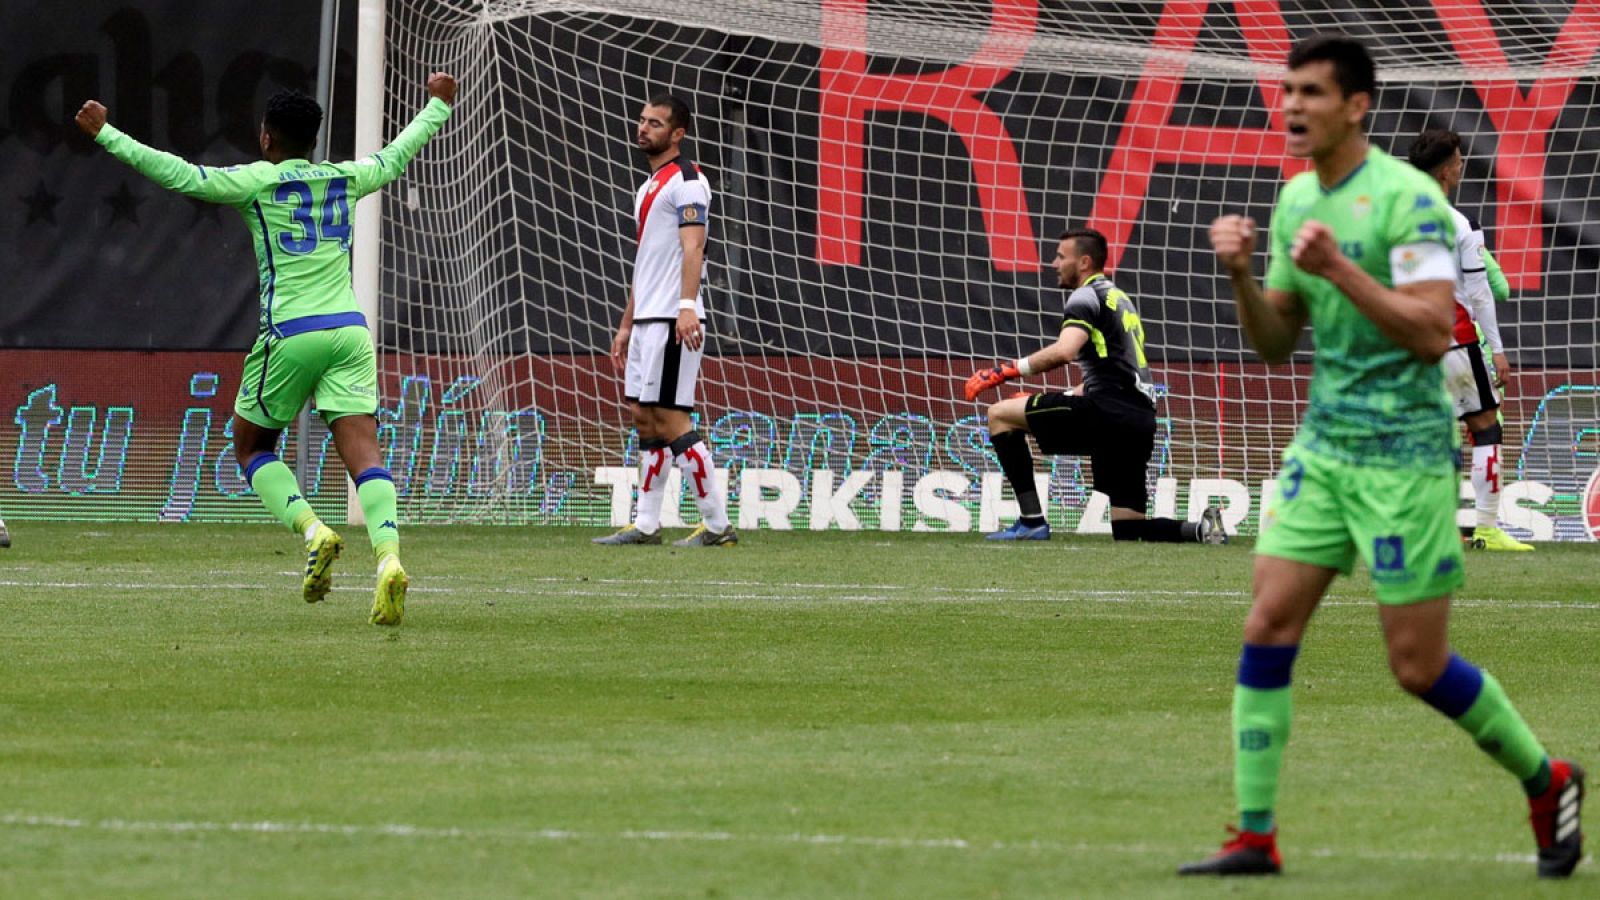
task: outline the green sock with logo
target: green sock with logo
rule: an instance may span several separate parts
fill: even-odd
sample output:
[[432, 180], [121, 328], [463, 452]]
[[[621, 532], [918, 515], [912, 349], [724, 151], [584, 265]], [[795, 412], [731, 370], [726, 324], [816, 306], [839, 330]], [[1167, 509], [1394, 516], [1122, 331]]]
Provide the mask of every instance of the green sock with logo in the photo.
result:
[[376, 557], [380, 561], [391, 555], [398, 557], [399, 543], [397, 504], [397, 493], [389, 471], [379, 467], [373, 467], [364, 471], [354, 479], [356, 484], [358, 497], [363, 510], [369, 535]]
[[304, 539], [306, 530], [319, 519], [306, 500], [292, 471], [275, 454], [267, 453], [254, 457], [245, 471], [246, 479], [267, 509], [289, 528]]
[[1278, 646], [1245, 644], [1241, 657], [1233, 701], [1232, 720], [1235, 743], [1235, 793], [1243, 831], [1270, 833], [1274, 825], [1273, 815], [1283, 754], [1289, 735], [1292, 709], [1290, 678], [1298, 645]]

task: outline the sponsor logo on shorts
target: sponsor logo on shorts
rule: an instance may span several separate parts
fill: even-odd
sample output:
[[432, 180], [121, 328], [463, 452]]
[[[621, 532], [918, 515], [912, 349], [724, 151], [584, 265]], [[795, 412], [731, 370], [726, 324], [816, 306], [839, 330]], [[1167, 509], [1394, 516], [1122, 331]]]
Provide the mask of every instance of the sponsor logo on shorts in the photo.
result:
[[1439, 562], [1434, 572], [1435, 577], [1440, 577], [1449, 575], [1456, 571], [1459, 567], [1458, 560], [1448, 557]]
[[1403, 537], [1399, 535], [1374, 537], [1374, 542], [1372, 570], [1374, 581], [1389, 583], [1407, 580], [1409, 576], [1406, 570]]

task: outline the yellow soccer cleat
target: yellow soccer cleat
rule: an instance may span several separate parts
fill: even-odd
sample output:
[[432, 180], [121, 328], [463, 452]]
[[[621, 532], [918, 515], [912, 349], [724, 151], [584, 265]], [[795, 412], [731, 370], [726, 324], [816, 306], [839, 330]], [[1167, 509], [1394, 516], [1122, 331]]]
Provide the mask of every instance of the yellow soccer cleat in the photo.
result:
[[1533, 545], [1521, 542], [1506, 533], [1502, 529], [1495, 527], [1477, 527], [1474, 532], [1471, 541], [1472, 548], [1493, 551], [1528, 552], [1536, 549]]
[[718, 546], [725, 547], [730, 547], [738, 545], [738, 537], [731, 523], [723, 532], [711, 532], [702, 521], [686, 538], [674, 541], [672, 545], [676, 547]]
[[378, 575], [374, 601], [369, 619], [370, 624], [396, 626], [400, 624], [403, 618], [405, 597], [409, 586], [409, 579], [397, 557], [387, 555], [380, 567]]
[[326, 525], [319, 523], [311, 539], [307, 544], [307, 559], [303, 585], [303, 598], [308, 603], [315, 603], [324, 599], [331, 588], [332, 567], [342, 551], [343, 541], [339, 535]]
[[602, 545], [660, 545], [662, 541], [659, 528], [656, 532], [644, 532], [631, 522], [610, 535], [590, 539], [592, 543]]

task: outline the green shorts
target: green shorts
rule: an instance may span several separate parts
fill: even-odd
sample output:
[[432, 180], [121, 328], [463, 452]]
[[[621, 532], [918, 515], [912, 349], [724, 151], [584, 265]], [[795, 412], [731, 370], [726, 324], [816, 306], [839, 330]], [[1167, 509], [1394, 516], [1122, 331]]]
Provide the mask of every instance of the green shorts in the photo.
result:
[[368, 329], [359, 325], [308, 332], [285, 338], [259, 337], [247, 357], [235, 406], [236, 415], [266, 429], [284, 429], [298, 416], [307, 399], [314, 396], [316, 408], [327, 422], [351, 414], [375, 415], [377, 404], [377, 362]]
[[1266, 502], [1256, 553], [1350, 573], [1358, 552], [1370, 571], [1380, 603], [1400, 605], [1439, 598], [1454, 592], [1464, 582], [1464, 561], [1456, 518], [1458, 503], [1458, 475], [1452, 471], [1421, 472], [1350, 465], [1294, 444], [1285, 453], [1282, 471]]

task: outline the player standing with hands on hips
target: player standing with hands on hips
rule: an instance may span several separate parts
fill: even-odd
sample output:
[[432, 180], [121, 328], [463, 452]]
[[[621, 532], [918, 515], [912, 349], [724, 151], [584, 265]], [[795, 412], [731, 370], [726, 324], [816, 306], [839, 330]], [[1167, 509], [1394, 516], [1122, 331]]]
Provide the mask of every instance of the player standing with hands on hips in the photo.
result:
[[372, 338], [353, 291], [350, 256], [356, 200], [392, 182], [449, 117], [458, 85], [452, 75], [436, 72], [427, 78], [428, 103], [392, 143], [367, 158], [345, 163], [309, 162], [324, 114], [318, 102], [299, 91], [280, 91], [269, 99], [259, 135], [262, 161], [223, 168], [200, 166], [142, 144], [108, 123], [106, 107], [88, 100], [76, 115], [77, 126], [106, 150], [160, 186], [199, 200], [234, 207], [250, 230], [260, 276], [260, 325], [257, 339], [245, 362], [232, 422], [238, 466], [267, 509], [305, 541], [307, 557], [302, 596], [308, 603], [323, 600], [331, 586], [331, 570], [344, 541], [313, 512], [292, 472], [275, 454], [280, 435], [312, 396], [328, 425], [340, 457], [355, 483], [378, 564], [375, 596], [369, 620], [378, 625], [400, 625], [409, 579], [400, 563], [396, 492], [389, 472], [383, 468], [376, 437], [377, 367]]
[[693, 492], [702, 520], [690, 535], [673, 543], [677, 546], [735, 546], [739, 540], [728, 518], [724, 493], [717, 483], [710, 449], [692, 425], [691, 417], [704, 346], [704, 306], [699, 294], [704, 273], [711, 190], [706, 176], [679, 149], [692, 120], [688, 105], [678, 97], [665, 93], [654, 96], [639, 112], [635, 144], [648, 160], [653, 172], [636, 193], [635, 212], [637, 247], [632, 285], [610, 352], [614, 366], [625, 375], [625, 393], [639, 437], [642, 465], [636, 520], [610, 535], [594, 539], [594, 543], [610, 545], [660, 545], [660, 518], [666, 494], [666, 465], [669, 454]]
[[[1283, 187], [1272, 217], [1265, 291], [1252, 275], [1256, 223], [1238, 215], [1222, 216], [1211, 225], [1210, 240], [1232, 286], [1241, 327], [1264, 361], [1272, 365], [1288, 361], [1308, 320], [1316, 336], [1308, 408], [1265, 508], [1233, 699], [1234, 786], [1241, 827], [1217, 854], [1179, 869], [1183, 875], [1255, 875], [1281, 872], [1274, 815], [1278, 781], [1291, 719], [1290, 685], [1293, 663], [1311, 616], [1336, 575], [1349, 572], [1359, 555], [1372, 573], [1390, 669], [1401, 687], [1453, 721], [1520, 784], [1529, 801], [1540, 877], [1568, 877], [1583, 856], [1579, 816], [1585, 775], [1575, 763], [1550, 758], [1493, 676], [1451, 652], [1447, 635], [1451, 594], [1463, 583], [1463, 553], [1457, 533], [1456, 429], [1439, 362], [1451, 345], [1456, 266], [1452, 216], [1437, 183], [1416, 169], [1368, 144], [1364, 128], [1376, 88], [1375, 67], [1364, 45], [1344, 35], [1303, 40], [1290, 50], [1281, 94], [1287, 153], [1315, 164]], [[1407, 804], [1448, 799], [1407, 796]], [[1403, 774], [1409, 761], [1394, 759], [1395, 774]]]

